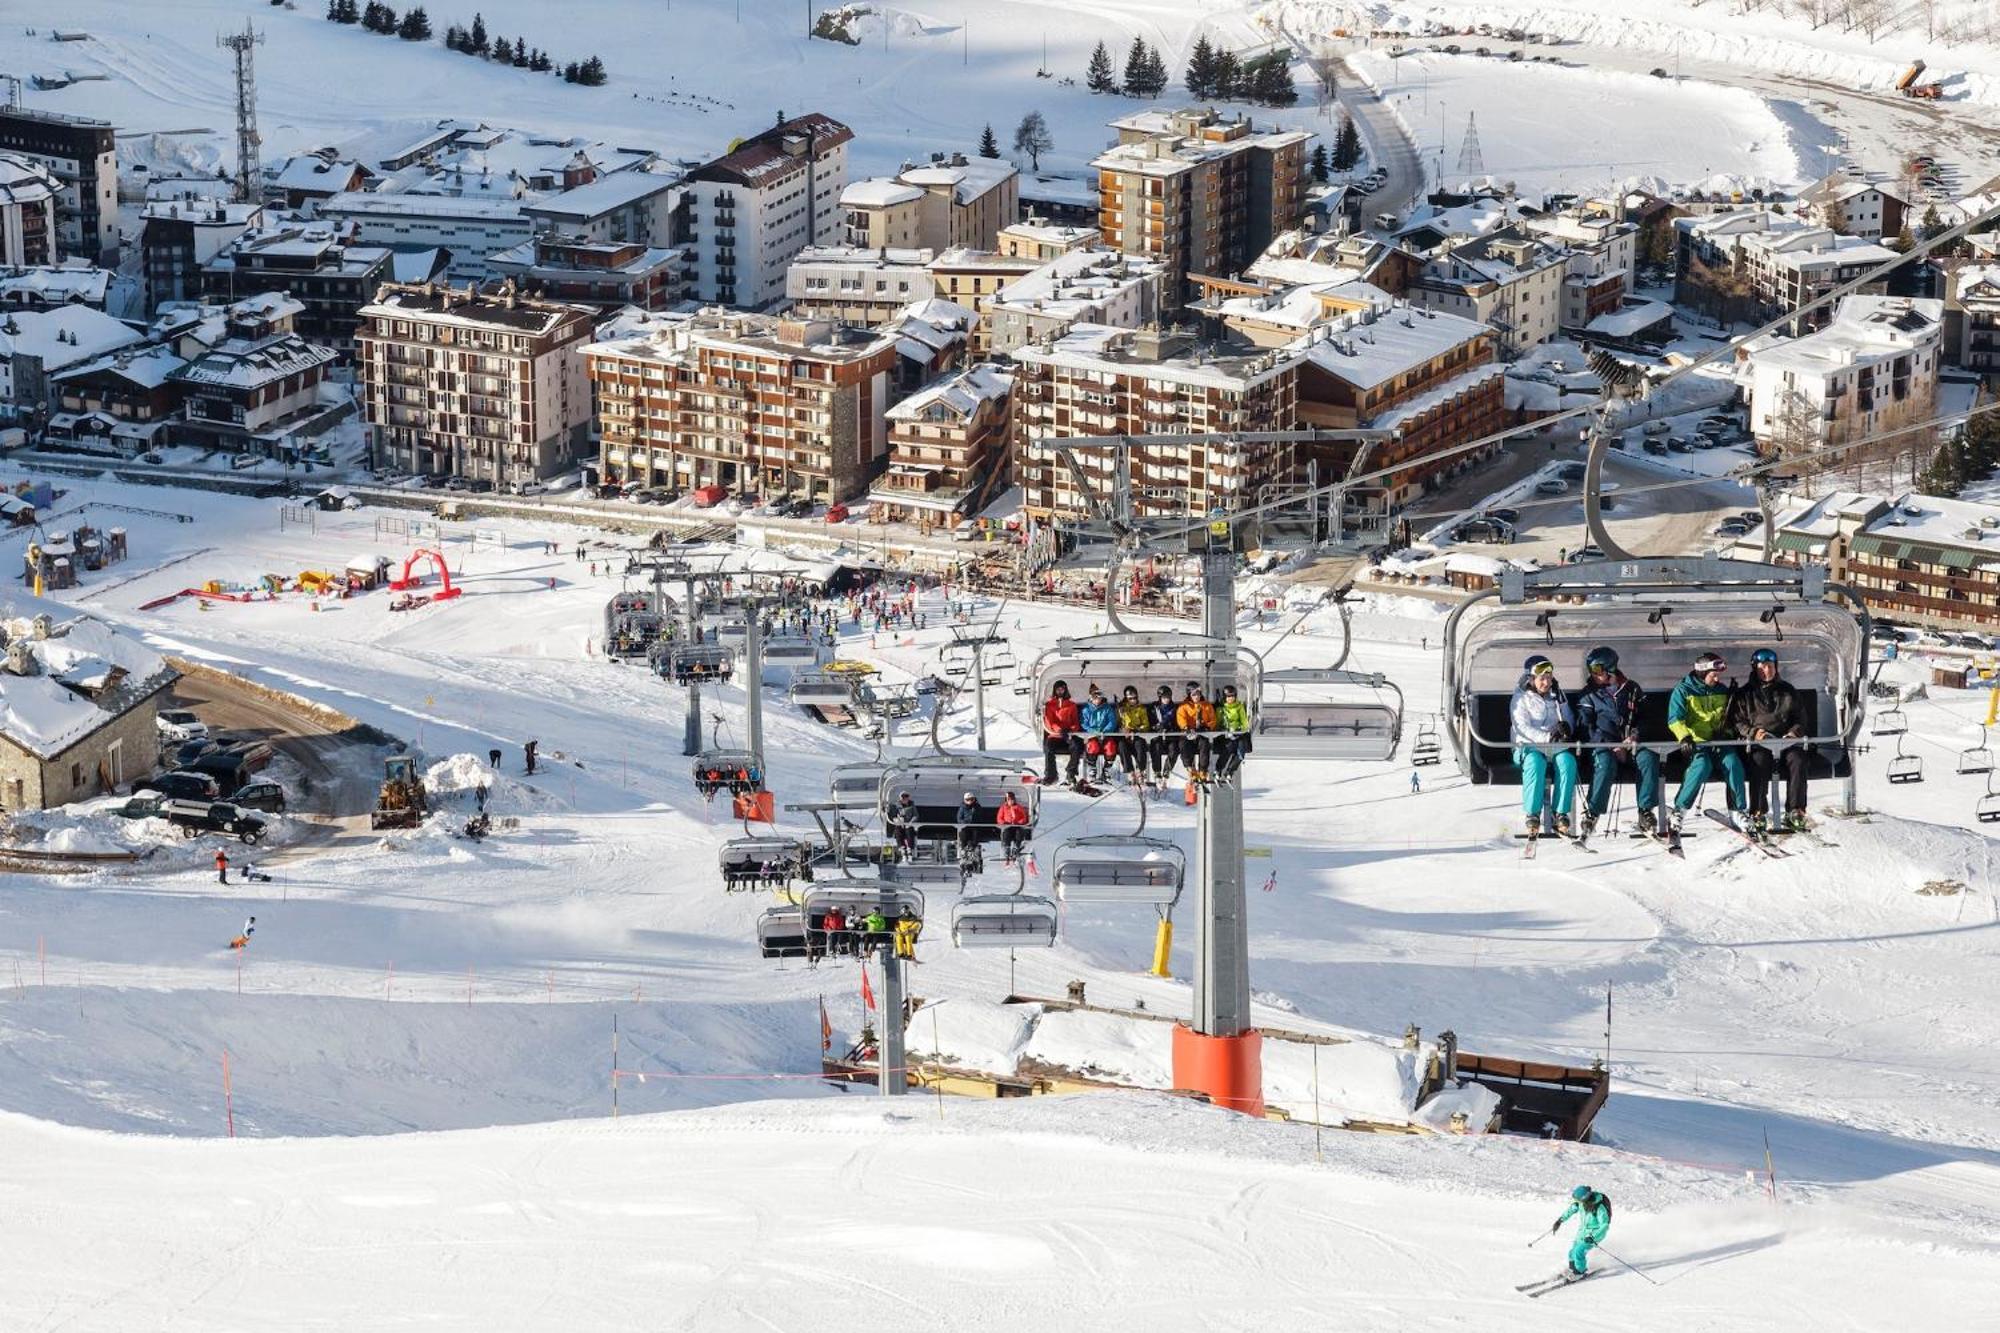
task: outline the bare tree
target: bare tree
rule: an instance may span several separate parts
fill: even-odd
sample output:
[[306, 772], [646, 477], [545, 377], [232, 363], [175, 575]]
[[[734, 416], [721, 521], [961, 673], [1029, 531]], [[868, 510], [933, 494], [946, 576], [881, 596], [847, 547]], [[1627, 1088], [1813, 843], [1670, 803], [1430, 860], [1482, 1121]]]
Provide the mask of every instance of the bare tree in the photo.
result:
[[1039, 155], [1053, 148], [1053, 140], [1042, 114], [1036, 109], [1026, 114], [1017, 127], [1013, 140], [1013, 148], [1018, 152], [1027, 152], [1031, 158], [1031, 170], [1039, 170]]

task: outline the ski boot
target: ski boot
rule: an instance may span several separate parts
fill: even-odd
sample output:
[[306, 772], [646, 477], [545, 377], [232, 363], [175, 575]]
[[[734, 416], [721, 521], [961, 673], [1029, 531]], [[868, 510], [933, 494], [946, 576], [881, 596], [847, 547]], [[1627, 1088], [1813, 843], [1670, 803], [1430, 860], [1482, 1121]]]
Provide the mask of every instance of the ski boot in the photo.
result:
[[1800, 810], [1787, 811], [1785, 818], [1785, 827], [1793, 833], [1806, 833], [1811, 826], [1804, 811]]
[[1670, 836], [1678, 839], [1681, 835], [1686, 811], [1677, 807], [1670, 812], [1668, 832]]
[[1540, 816], [1531, 814], [1526, 817], [1525, 824], [1526, 836], [1531, 840], [1537, 839], [1541, 834], [1542, 828]]
[[1637, 822], [1639, 831], [1642, 835], [1650, 837], [1657, 835], [1658, 825], [1656, 812], [1651, 808], [1643, 810], [1639, 813]]
[[1555, 818], [1554, 829], [1557, 836], [1568, 840], [1572, 835], [1571, 820], [1567, 815], [1559, 814]]
[[1596, 813], [1586, 811], [1582, 819], [1578, 841], [1588, 841], [1593, 834], [1597, 821]]
[[1770, 827], [1767, 814], [1759, 812], [1751, 815], [1749, 831], [1752, 836], [1759, 839], [1767, 837], [1770, 832]]

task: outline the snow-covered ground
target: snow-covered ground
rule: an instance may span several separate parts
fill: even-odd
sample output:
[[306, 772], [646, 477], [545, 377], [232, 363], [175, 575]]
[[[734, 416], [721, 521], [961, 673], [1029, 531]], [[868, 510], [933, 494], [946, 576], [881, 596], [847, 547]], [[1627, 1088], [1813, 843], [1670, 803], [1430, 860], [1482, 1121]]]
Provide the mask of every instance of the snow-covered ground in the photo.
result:
[[[1593, 1146], [1314, 1134], [1136, 1094], [1071, 1101], [879, 1103], [816, 1081], [822, 997], [842, 1043], [862, 1022], [854, 965], [769, 964], [750, 942], [768, 895], [723, 893], [713, 857], [735, 825], [691, 793], [680, 752], [681, 694], [589, 652], [616, 577], [569, 554], [576, 530], [497, 522], [505, 548], [445, 538], [464, 598], [396, 614], [385, 597], [137, 608], [189, 582], [336, 564], [360, 550], [403, 553], [364, 509], [281, 530], [276, 503], [84, 482], [66, 499], [188, 511], [192, 524], [126, 513], [134, 559], [60, 596], [187, 655], [219, 662], [410, 739], [432, 765], [445, 814], [428, 827], [273, 865], [272, 883], [222, 887], [197, 866], [145, 862], [89, 877], [9, 876], [0, 919], [0, 1151], [10, 1200], [0, 1238], [19, 1265], [0, 1297], [4, 1327], [262, 1326], [789, 1327], [824, 1324], [829, 1288], [890, 1327], [997, 1327], [1063, 1308], [1066, 1326], [1253, 1327], [1523, 1326], [1550, 1313], [1507, 1290], [1554, 1262], [1524, 1248], [1581, 1178], [1619, 1199], [1611, 1249], [1632, 1265], [1555, 1299], [1633, 1329], [1888, 1326], [1901, 1316], [1948, 1317], [2000, 1276], [2000, 1068], [1980, 1018], [1995, 1002], [1992, 842], [1970, 816], [1983, 780], [1950, 775], [1985, 701], [1938, 690], [1906, 705], [1927, 783], [1889, 787], [1883, 741], [1862, 758], [1867, 824], [1828, 819], [1824, 847], [1769, 861], [1711, 829], [1676, 863], [1642, 842], [1519, 858], [1513, 791], [1466, 786], [1446, 761], [1413, 796], [1403, 765], [1252, 762], [1246, 832], [1270, 887], [1251, 893], [1253, 976], [1265, 1025], [1395, 1040], [1409, 1022], [1484, 1052], [1585, 1062], [1603, 1051], [1605, 987], [1612, 987], [1612, 1093]], [[1189, 928], [1164, 980], [1149, 976], [1151, 913], [1072, 905], [1054, 950], [958, 953], [934, 925], [912, 983], [942, 1020], [914, 1045], [977, 1046], [982, 1013], [1007, 992], [1054, 996], [1080, 978], [1096, 1003], [1186, 1013]], [[1415, 717], [1437, 710], [1435, 607], [1403, 597], [1362, 609], [1353, 666], [1388, 671]], [[814, 798], [833, 764], [870, 757], [871, 744], [809, 720], [768, 694], [767, 743], [779, 802]], [[1045, 802], [1041, 876], [1060, 837], [1131, 828], [1133, 802], [1055, 793]], [[894, 637], [849, 630], [842, 650], [900, 677], [931, 668], [943, 630]], [[505, 752], [492, 809], [517, 824], [478, 844], [450, 836], [487, 748]], [[999, 614], [1019, 653], [1095, 626], [1088, 613], [1013, 604]], [[1330, 661], [1338, 630], [1323, 608], [1274, 651], [1280, 666]], [[992, 745], [1022, 755], [1031, 743], [1016, 696], [996, 690]], [[1143, 1083], [1162, 1057], [1144, 1043], [1094, 1054]], [[741, 739], [743, 690], [708, 693], [726, 740]], [[1190, 846], [1185, 811], [1153, 808], [1148, 830]], [[613, 1021], [620, 1046], [620, 1121], [609, 1115]], [[1089, 1028], [1037, 1034], [1075, 1059]], [[221, 947], [251, 914], [260, 926], [247, 954]], [[517, 747], [532, 736], [548, 767], [525, 778]], [[1768, 1132], [1779, 1188], [1773, 1205], [1760, 1175]], [[969, 747], [971, 719], [950, 715], [945, 743]], [[1302, 1074], [1273, 1090], [1305, 1110]]]

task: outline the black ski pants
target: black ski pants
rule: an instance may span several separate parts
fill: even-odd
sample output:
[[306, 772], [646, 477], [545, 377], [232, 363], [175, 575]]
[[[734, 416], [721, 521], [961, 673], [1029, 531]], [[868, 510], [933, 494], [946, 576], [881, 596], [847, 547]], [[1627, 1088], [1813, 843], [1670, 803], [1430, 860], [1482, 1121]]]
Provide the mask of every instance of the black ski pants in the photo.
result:
[[1778, 767], [1782, 765], [1785, 775], [1785, 811], [1805, 811], [1808, 801], [1808, 755], [1805, 746], [1797, 745], [1776, 752], [1761, 745], [1745, 747], [1744, 754], [1748, 780], [1748, 801], [1751, 814], [1768, 814], [1770, 784]]

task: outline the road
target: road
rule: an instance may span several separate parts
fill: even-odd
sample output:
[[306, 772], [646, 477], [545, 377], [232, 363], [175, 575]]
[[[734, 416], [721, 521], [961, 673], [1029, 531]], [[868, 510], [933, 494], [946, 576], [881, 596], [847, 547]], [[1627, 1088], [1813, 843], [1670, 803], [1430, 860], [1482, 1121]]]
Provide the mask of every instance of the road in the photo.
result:
[[301, 776], [288, 793], [290, 814], [300, 817], [307, 830], [299, 842], [267, 852], [263, 860], [280, 861], [341, 846], [362, 845], [372, 840], [367, 817], [376, 804], [385, 748], [364, 733], [334, 729], [309, 709], [291, 709], [247, 688], [230, 688], [216, 679], [188, 674], [174, 687], [171, 705], [193, 709], [214, 730], [256, 736], [292, 762]]
[[[1342, 57], [1334, 59], [1339, 103], [1354, 121], [1367, 148], [1371, 164], [1387, 171], [1387, 180], [1374, 194], [1364, 197], [1363, 215], [1391, 211], [1402, 217], [1419, 196], [1424, 182], [1416, 147], [1375, 90], [1358, 76]], [[1314, 49], [1280, 21], [1279, 32], [1300, 58], [1311, 59]]]

